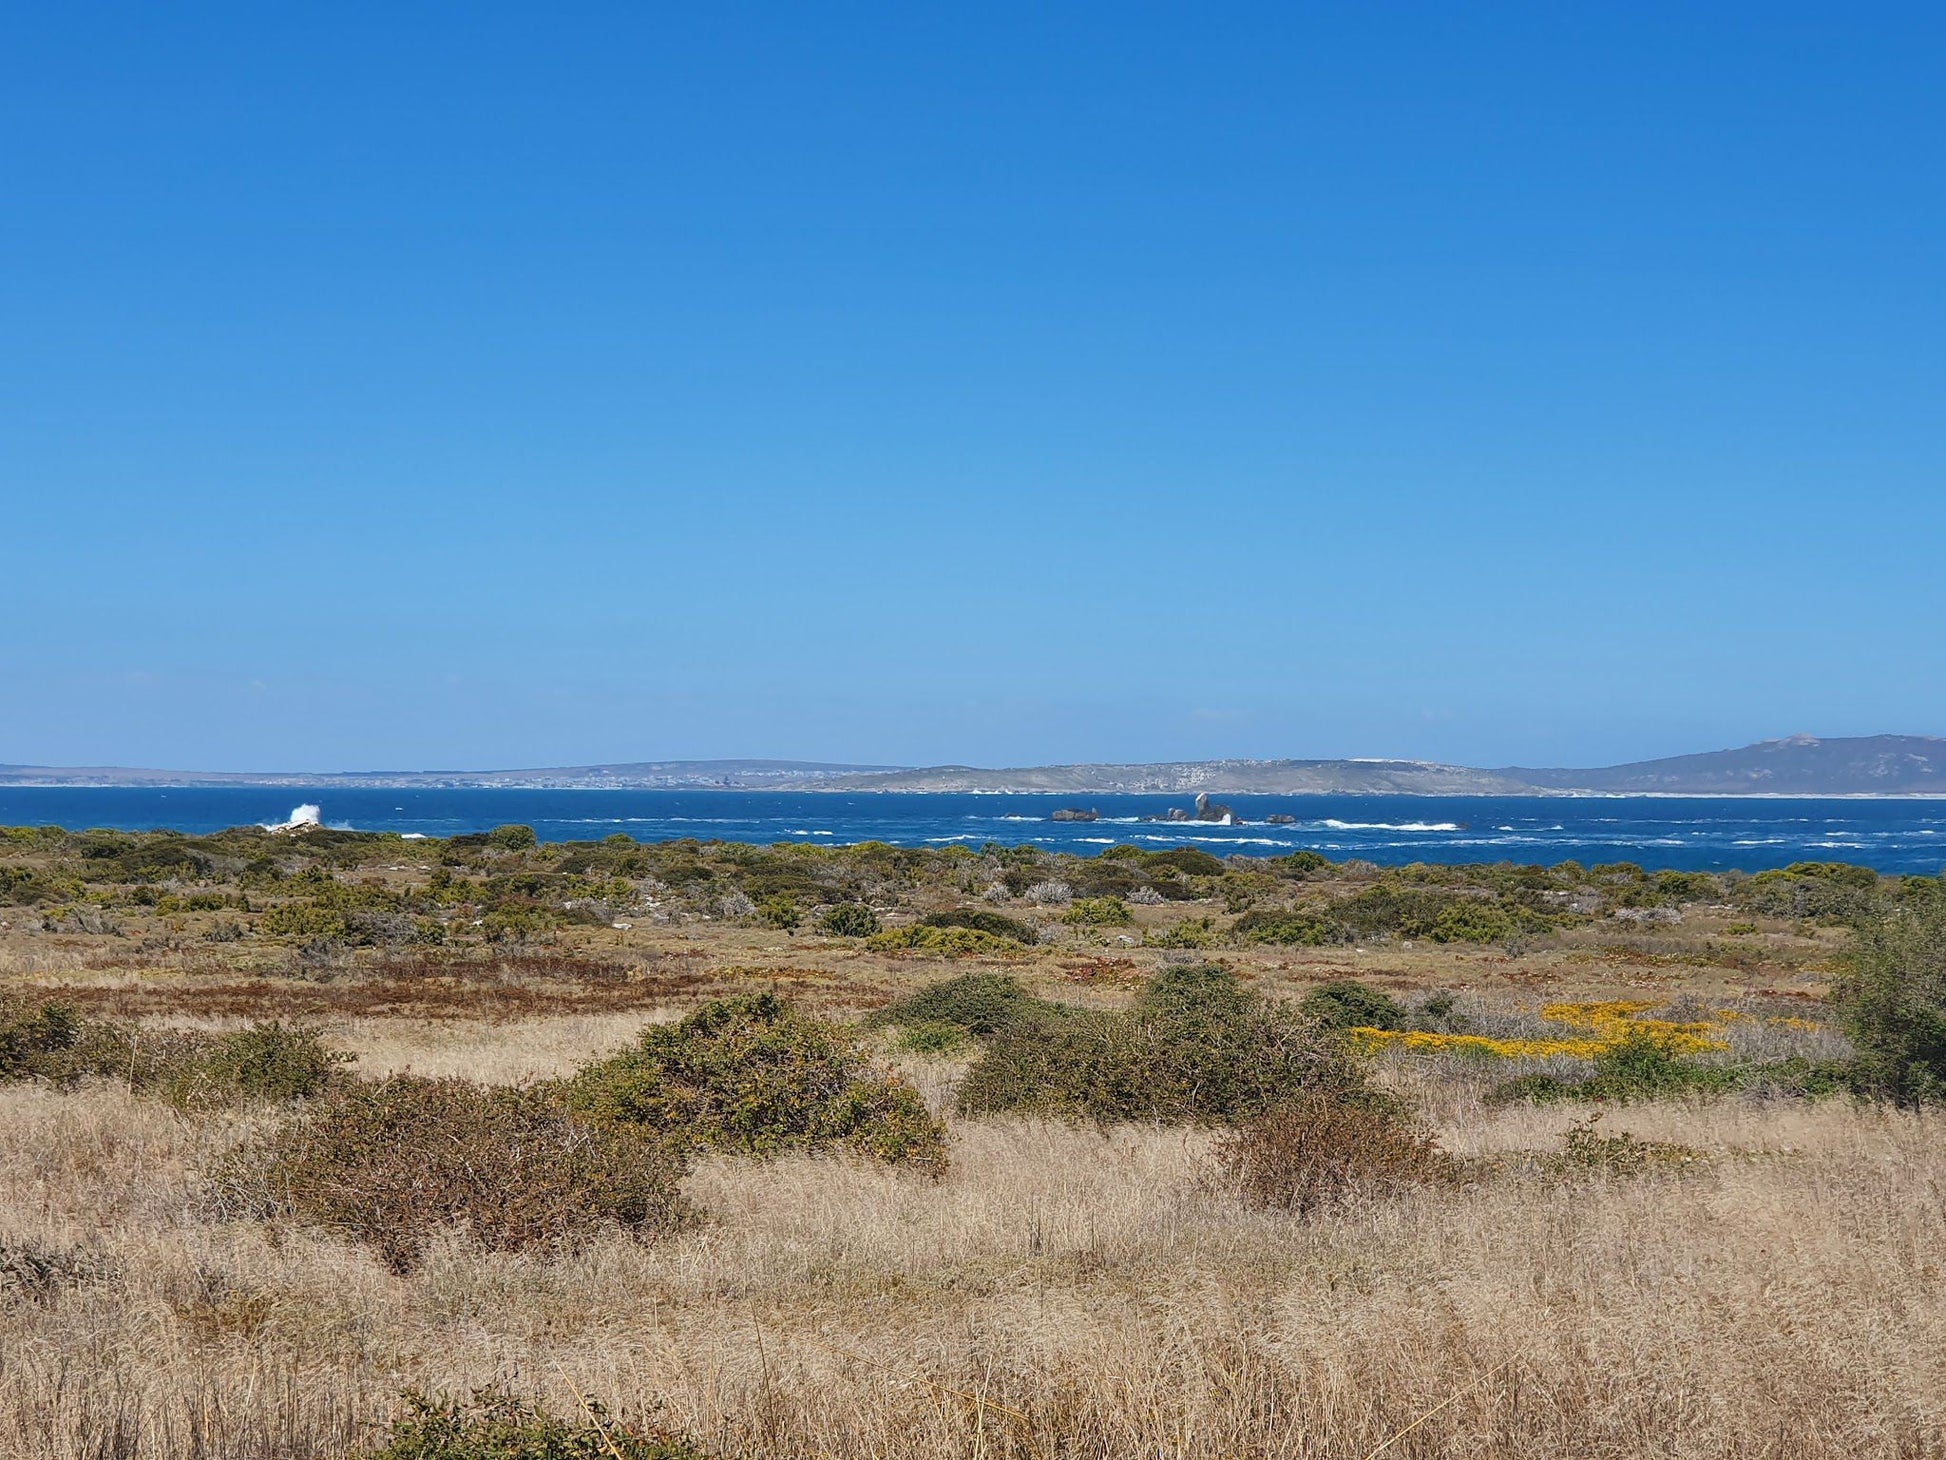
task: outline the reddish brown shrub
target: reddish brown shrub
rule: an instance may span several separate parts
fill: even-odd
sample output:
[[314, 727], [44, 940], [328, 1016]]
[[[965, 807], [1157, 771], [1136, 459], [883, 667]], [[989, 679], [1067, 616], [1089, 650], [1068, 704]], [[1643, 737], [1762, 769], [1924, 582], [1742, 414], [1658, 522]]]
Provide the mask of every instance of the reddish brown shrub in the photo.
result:
[[1229, 1188], [1252, 1204], [1305, 1215], [1352, 1194], [1391, 1195], [1412, 1187], [1450, 1181], [1455, 1166], [1430, 1136], [1384, 1105], [1359, 1103], [1318, 1091], [1278, 1105], [1248, 1123], [1226, 1133], [1218, 1145], [1218, 1161]]
[[547, 1093], [456, 1080], [399, 1076], [337, 1089], [306, 1116], [234, 1158], [218, 1184], [233, 1205], [280, 1213], [345, 1232], [373, 1246], [394, 1271], [410, 1270], [434, 1235], [457, 1227], [485, 1246], [503, 1251], [571, 1241], [608, 1226], [650, 1237], [685, 1225], [691, 1213], [677, 1189], [682, 1163], [665, 1147], [640, 1131], [592, 1124], [569, 1114]]

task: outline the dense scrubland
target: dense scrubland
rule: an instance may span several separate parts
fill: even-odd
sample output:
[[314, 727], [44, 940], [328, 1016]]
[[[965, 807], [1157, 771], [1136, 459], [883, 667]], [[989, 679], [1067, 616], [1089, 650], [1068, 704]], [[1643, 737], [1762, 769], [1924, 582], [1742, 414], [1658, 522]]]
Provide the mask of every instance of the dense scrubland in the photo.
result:
[[760, 1456], [1946, 1455], [1946, 883], [1827, 863], [1724, 876], [1613, 865], [1401, 867], [1114, 848], [1090, 859], [1011, 849], [537, 843], [509, 827], [442, 841], [335, 832], [178, 835], [0, 829], [0, 1450], [29, 1456], [756, 1457]]

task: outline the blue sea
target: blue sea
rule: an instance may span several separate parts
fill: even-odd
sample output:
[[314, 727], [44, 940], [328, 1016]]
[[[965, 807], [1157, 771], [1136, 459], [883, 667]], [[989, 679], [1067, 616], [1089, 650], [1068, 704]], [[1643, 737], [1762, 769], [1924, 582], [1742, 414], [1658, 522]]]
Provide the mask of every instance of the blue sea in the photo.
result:
[[[1847, 861], [1889, 872], [1938, 874], [1946, 863], [1946, 800], [1540, 797], [1232, 796], [1222, 798], [1242, 820], [1233, 826], [1153, 821], [1190, 798], [1164, 795], [1005, 795], [566, 790], [369, 790], [322, 787], [249, 789], [0, 788], [0, 825], [173, 829], [189, 833], [285, 821], [299, 803], [315, 803], [325, 826], [426, 836], [482, 831], [504, 823], [526, 823], [545, 841], [599, 839], [619, 832], [644, 842], [686, 838], [840, 845], [870, 840], [906, 846], [1027, 842], [1053, 850], [1091, 855], [1120, 842], [1151, 849], [1191, 845], [1214, 853], [1274, 856], [1308, 848], [1335, 860], [1355, 857], [1390, 865], [1414, 862], [1635, 862], [1654, 868], [1759, 870], [1801, 860]], [[1101, 819], [1090, 823], [1052, 822], [1050, 813], [1068, 805], [1094, 809]], [[1290, 826], [1265, 823], [1273, 812], [1297, 817]]]

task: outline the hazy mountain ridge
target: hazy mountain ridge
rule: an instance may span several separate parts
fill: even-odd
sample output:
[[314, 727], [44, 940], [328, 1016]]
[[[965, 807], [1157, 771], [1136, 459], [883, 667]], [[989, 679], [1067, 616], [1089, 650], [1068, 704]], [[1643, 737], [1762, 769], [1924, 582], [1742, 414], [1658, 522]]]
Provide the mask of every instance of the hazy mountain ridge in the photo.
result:
[[181, 772], [104, 767], [62, 768], [0, 765], [0, 786], [256, 787], [482, 789], [736, 789], [1087, 794], [1141, 793], [1483, 795], [1555, 794], [1780, 795], [1946, 795], [1946, 738], [1892, 735], [1822, 739], [1796, 735], [1733, 749], [1598, 768], [1475, 768], [1412, 760], [1233, 759], [1132, 764], [1077, 764], [993, 769], [959, 766], [903, 768], [778, 760], [655, 761], [526, 770], [305, 773]]

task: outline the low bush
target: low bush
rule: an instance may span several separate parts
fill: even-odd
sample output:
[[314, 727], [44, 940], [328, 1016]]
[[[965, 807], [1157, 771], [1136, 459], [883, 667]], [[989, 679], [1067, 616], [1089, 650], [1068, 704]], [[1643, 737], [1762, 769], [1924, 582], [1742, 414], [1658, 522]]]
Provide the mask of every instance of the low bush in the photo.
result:
[[1133, 917], [1127, 905], [1118, 897], [1110, 896], [1076, 898], [1064, 915], [1064, 921], [1074, 925], [1092, 927], [1107, 927], [1126, 926], [1132, 923]]
[[1834, 986], [1833, 1001], [1857, 1053], [1854, 1075], [1861, 1092], [1909, 1106], [1946, 1099], [1946, 911], [1936, 899], [1911, 902], [1863, 924], [1855, 931], [1845, 970]]
[[1300, 1010], [1326, 1028], [1339, 1031], [1355, 1028], [1397, 1029], [1404, 1020], [1405, 1011], [1399, 1003], [1388, 994], [1355, 980], [1343, 980], [1321, 984], [1309, 990], [1300, 1002]]
[[1603, 1112], [1594, 1112], [1569, 1127], [1563, 1137], [1563, 1149], [1554, 1162], [1556, 1169], [1568, 1172], [1594, 1173], [1628, 1176], [1659, 1169], [1679, 1169], [1699, 1161], [1703, 1153], [1683, 1144], [1648, 1140], [1623, 1131], [1607, 1136], [1596, 1129]]
[[1244, 914], [1232, 927], [1232, 935], [1244, 944], [1271, 944], [1291, 946], [1322, 946], [1350, 941], [1350, 933], [1341, 923], [1322, 913], [1306, 910], [1259, 910]]
[[74, 1007], [56, 1000], [18, 1000], [0, 1006], [0, 1079], [23, 1079], [54, 1076], [64, 1073], [82, 1031], [82, 1021]]
[[863, 1021], [865, 1027], [903, 1026], [909, 1030], [926, 1025], [951, 1026], [967, 1036], [983, 1039], [1020, 1020], [1064, 1016], [1069, 1008], [1033, 996], [1018, 979], [1006, 974], [982, 972], [967, 974], [937, 983], [869, 1013]]
[[407, 1413], [393, 1422], [384, 1444], [365, 1453], [372, 1460], [706, 1460], [707, 1452], [691, 1439], [661, 1430], [645, 1431], [615, 1422], [596, 1401], [587, 1401], [583, 1418], [564, 1420], [500, 1391], [484, 1390], [467, 1401], [409, 1393], [405, 1396]]
[[326, 1049], [317, 1030], [270, 1021], [223, 1033], [145, 1028], [116, 1021], [82, 1019], [71, 1007], [57, 1000], [20, 1004], [0, 1014], [0, 1079], [38, 1078], [68, 1086], [87, 1076], [115, 1078], [142, 1092], [157, 1094], [184, 1108], [253, 1103], [287, 1103], [321, 1094], [346, 1059]]
[[1697, 1095], [1720, 1095], [1741, 1088], [1765, 1067], [1742, 1067], [1719, 1063], [1704, 1063], [1679, 1053], [1667, 1038], [1653, 1031], [1633, 1029], [1617, 1042], [1593, 1056], [1594, 1075], [1577, 1083], [1544, 1074], [1529, 1075], [1502, 1083], [1491, 1092], [1497, 1101], [1543, 1104], [1566, 1100], [1600, 1100], [1622, 1102]]
[[305, 1115], [236, 1152], [216, 1176], [219, 1204], [230, 1214], [279, 1214], [340, 1231], [369, 1245], [396, 1272], [411, 1270], [435, 1236], [457, 1229], [495, 1251], [574, 1242], [603, 1227], [652, 1236], [684, 1226], [690, 1213], [677, 1188], [682, 1163], [663, 1143], [644, 1132], [578, 1118], [551, 1092], [400, 1075], [378, 1082], [344, 1082]]
[[961, 908], [927, 915], [919, 920], [922, 926], [934, 928], [958, 928], [969, 929], [1030, 946], [1038, 942], [1037, 931], [1024, 922], [990, 910]]
[[1251, 1204], [1305, 1216], [1330, 1203], [1355, 1194], [1381, 1196], [1452, 1179], [1455, 1166], [1429, 1135], [1382, 1102], [1354, 1102], [1321, 1091], [1278, 1104], [1220, 1138], [1215, 1154], [1227, 1186]]
[[963, 926], [933, 926], [921, 923], [885, 930], [866, 939], [865, 946], [873, 951], [890, 952], [912, 951], [947, 957], [985, 954], [990, 955], [1021, 952], [1021, 944], [1014, 939]]
[[1211, 948], [1217, 942], [1217, 931], [1211, 917], [1184, 918], [1166, 928], [1149, 933], [1144, 939], [1144, 946], [1178, 950], [1199, 950]]
[[946, 1165], [945, 1132], [910, 1085], [875, 1068], [850, 1034], [835, 1025], [799, 1014], [771, 993], [711, 1001], [675, 1025], [650, 1026], [633, 1049], [582, 1068], [560, 1087], [570, 1110], [594, 1121], [652, 1132], [676, 1146], [763, 1156], [840, 1147], [882, 1160], [936, 1172]]
[[818, 925], [821, 931], [836, 936], [855, 938], [866, 938], [881, 931], [880, 920], [872, 908], [860, 903], [846, 903], [830, 907], [821, 917]]
[[757, 915], [767, 926], [785, 931], [793, 931], [801, 924], [802, 916], [795, 900], [787, 895], [774, 895], [764, 899], [757, 907]]
[[1322, 1090], [1354, 1099], [1373, 1098], [1360, 1063], [1307, 1017], [1243, 988], [1231, 972], [1215, 964], [1166, 967], [1139, 992], [1134, 1008], [1124, 1012], [1076, 1010], [1064, 1018], [1020, 1021], [1000, 1028], [961, 1086], [958, 1104], [966, 1114], [1023, 1111], [1102, 1121], [1145, 1120], [1220, 1123], [1254, 1115], [1287, 1098]]
[[318, 1030], [270, 1021], [214, 1036], [193, 1034], [151, 1038], [146, 1046], [139, 1037], [131, 1043], [129, 1064], [136, 1086], [153, 1088], [177, 1105], [190, 1108], [253, 1103], [284, 1104], [317, 1096], [325, 1090], [348, 1059], [325, 1048]]

